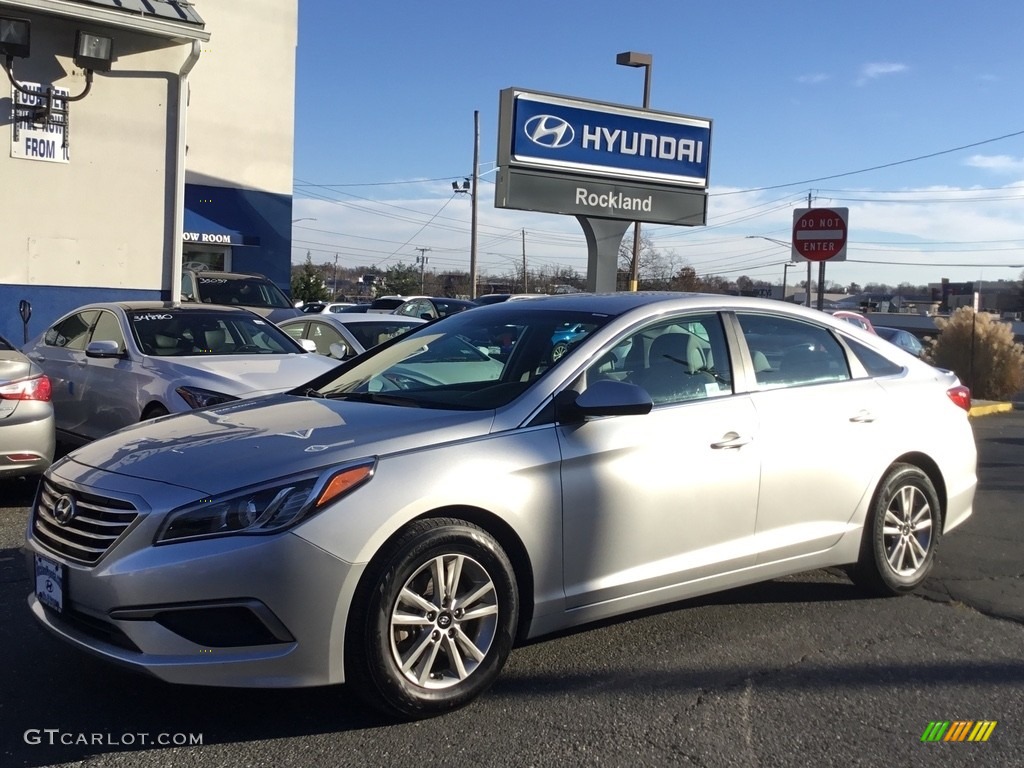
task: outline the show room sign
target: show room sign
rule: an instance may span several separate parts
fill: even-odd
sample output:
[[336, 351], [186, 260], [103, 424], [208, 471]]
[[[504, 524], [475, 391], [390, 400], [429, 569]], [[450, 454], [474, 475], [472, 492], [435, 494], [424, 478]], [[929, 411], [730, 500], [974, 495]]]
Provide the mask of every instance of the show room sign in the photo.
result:
[[68, 142], [65, 135], [66, 127], [67, 102], [63, 100], [69, 95], [69, 91], [62, 88], [53, 88], [56, 98], [52, 107], [64, 113], [53, 115], [52, 121], [41, 124], [34, 122], [30, 116], [34, 109], [46, 107], [46, 87], [38, 83], [21, 82], [22, 87], [34, 93], [26, 94], [12, 87], [12, 132], [11, 157], [45, 162], [68, 163], [70, 159]]

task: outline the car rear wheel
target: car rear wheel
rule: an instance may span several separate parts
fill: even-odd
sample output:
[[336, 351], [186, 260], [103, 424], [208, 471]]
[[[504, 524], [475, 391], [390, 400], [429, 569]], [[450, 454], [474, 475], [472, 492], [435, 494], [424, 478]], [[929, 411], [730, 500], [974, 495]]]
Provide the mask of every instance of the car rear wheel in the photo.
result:
[[447, 712], [467, 704], [490, 687], [498, 675], [511, 649], [518, 619], [518, 596], [514, 571], [507, 556], [493, 537], [480, 528], [462, 520], [443, 518], [416, 521], [408, 526], [370, 565], [354, 601], [346, 638], [346, 680], [359, 696], [385, 713], [405, 718], [423, 718]]
[[854, 582], [876, 595], [893, 596], [911, 592], [923, 582], [931, 569], [941, 531], [941, 511], [937, 493], [929, 477], [918, 467], [908, 464], [896, 464], [888, 472], [876, 492], [862, 540], [860, 559], [851, 572]]

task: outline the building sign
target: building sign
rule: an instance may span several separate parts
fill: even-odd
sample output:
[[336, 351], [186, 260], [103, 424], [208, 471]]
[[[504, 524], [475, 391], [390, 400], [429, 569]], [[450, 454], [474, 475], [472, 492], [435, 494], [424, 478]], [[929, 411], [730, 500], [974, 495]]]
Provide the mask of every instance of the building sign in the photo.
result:
[[495, 206], [599, 218], [694, 226], [706, 224], [711, 121], [707, 119], [508, 88], [501, 92]]
[[706, 119], [511, 89], [501, 91], [502, 127], [508, 120], [511, 130], [507, 146], [499, 147], [499, 165], [516, 165], [663, 183], [707, 189], [711, 122]]
[[502, 207], [599, 218], [637, 220], [652, 223], [692, 226], [705, 224], [706, 218], [707, 195], [701, 191], [686, 189], [673, 189], [661, 186], [640, 186], [619, 181], [608, 181], [584, 176], [562, 175], [556, 176], [515, 168], [501, 168], [496, 182], [501, 198], [498, 207]]
[[70, 94], [67, 89], [54, 88], [55, 99], [52, 106], [55, 111], [49, 122], [35, 123], [31, 116], [32, 111], [46, 106], [46, 87], [38, 83], [20, 82], [21, 87], [35, 92], [31, 94], [23, 93], [12, 86], [12, 131], [11, 158], [62, 163], [69, 163], [69, 147], [66, 139], [67, 123], [67, 102], [63, 99]]

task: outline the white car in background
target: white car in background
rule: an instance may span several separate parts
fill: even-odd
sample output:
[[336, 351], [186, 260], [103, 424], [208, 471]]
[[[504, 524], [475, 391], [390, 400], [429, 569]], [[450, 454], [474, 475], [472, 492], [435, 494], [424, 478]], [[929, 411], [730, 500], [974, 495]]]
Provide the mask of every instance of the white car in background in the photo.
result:
[[281, 329], [298, 341], [306, 340], [315, 344], [317, 353], [338, 359], [352, 357], [402, 334], [427, 321], [416, 318], [396, 316], [376, 313], [338, 313], [332, 314], [312, 313], [305, 316], [284, 321], [278, 324]]

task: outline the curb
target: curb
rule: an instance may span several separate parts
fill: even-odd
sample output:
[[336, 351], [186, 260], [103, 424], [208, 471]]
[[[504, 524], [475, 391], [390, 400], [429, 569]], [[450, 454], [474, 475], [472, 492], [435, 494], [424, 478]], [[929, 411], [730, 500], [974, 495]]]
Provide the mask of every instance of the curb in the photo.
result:
[[972, 405], [968, 415], [971, 417], [981, 416], [1010, 411], [1014, 410], [1014, 404], [1010, 402], [983, 402], [982, 404]]

